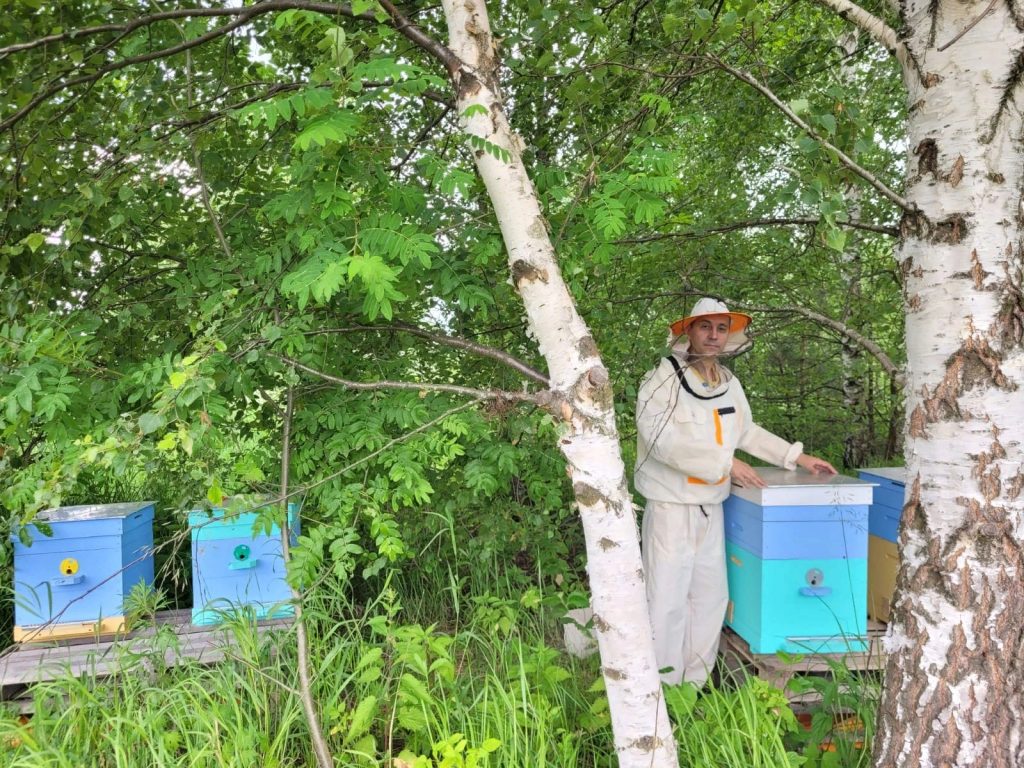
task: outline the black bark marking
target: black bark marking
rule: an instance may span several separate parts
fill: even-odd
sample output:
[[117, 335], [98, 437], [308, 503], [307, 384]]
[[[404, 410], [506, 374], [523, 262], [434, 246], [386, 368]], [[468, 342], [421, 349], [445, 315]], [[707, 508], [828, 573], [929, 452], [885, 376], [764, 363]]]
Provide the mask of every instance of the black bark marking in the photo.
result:
[[581, 506], [590, 507], [597, 505], [603, 501], [607, 502], [607, 497], [595, 488], [583, 482], [575, 482], [573, 486], [574, 495]]
[[958, 244], [965, 238], [969, 230], [965, 216], [961, 214], [953, 214], [945, 219], [935, 223], [930, 234], [929, 241], [935, 243]]
[[1010, 349], [1020, 346], [1024, 340], [1024, 267], [1017, 265], [1011, 267], [1009, 255], [1005, 264], [1005, 279], [1002, 286], [1000, 309], [997, 319], [997, 330], [1002, 350], [1006, 354]]
[[620, 670], [605, 666], [606, 667], [602, 667], [602, 674], [607, 678], [618, 681], [624, 680], [628, 677], [626, 673]]
[[630, 745], [646, 752], [652, 752], [659, 748], [663, 745], [663, 740], [653, 735], [648, 735], [635, 740]]
[[577, 349], [582, 357], [598, 357], [599, 351], [596, 343], [592, 336], [588, 335], [580, 339], [577, 343]]
[[946, 178], [952, 187], [957, 187], [963, 177], [963, 172], [965, 164], [965, 161], [962, 155], [958, 155], [958, 156]]
[[935, 178], [939, 178], [938, 157], [939, 152], [937, 143], [935, 139], [929, 138], [921, 141], [913, 151], [913, 154], [918, 157], [918, 175], [923, 177], [927, 173], [931, 173]]
[[607, 551], [611, 549], [616, 548], [620, 546], [617, 542], [606, 537], [602, 537], [598, 543], [603, 551]]
[[604, 633], [608, 632], [612, 626], [599, 615], [595, 613], [592, 618], [594, 628], [598, 631]]
[[1002, 84], [1002, 91], [999, 104], [996, 112], [989, 121], [989, 132], [979, 138], [980, 143], [987, 144], [993, 140], [1008, 106], [1013, 100], [1014, 93], [1024, 79], [1024, 49], [1016, 52], [1017, 53], [1006, 79]]
[[524, 280], [532, 282], [538, 280], [544, 283], [548, 283], [548, 274], [546, 270], [536, 268], [536, 267], [524, 260], [521, 259], [514, 262], [511, 268], [512, 276], [514, 283], [518, 288]]

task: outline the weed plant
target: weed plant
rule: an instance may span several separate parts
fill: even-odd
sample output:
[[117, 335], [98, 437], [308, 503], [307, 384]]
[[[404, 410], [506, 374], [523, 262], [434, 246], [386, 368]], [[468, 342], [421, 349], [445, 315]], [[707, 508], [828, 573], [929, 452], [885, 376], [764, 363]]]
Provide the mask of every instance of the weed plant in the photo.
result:
[[[472, 585], [418, 584], [392, 573], [372, 601], [357, 605], [345, 584], [327, 578], [308, 593], [304, 605], [311, 641], [314, 693], [332, 753], [340, 766], [386, 766], [390, 768], [547, 767], [616, 766], [607, 706], [596, 656], [581, 661], [565, 654], [556, 643], [567, 597], [535, 586], [524, 591], [507, 580], [477, 576]], [[155, 627], [151, 642], [120, 653], [117, 678], [100, 679], [91, 671], [34, 687], [34, 715], [26, 723], [12, 712], [0, 716], [0, 764], [14, 767], [99, 768], [307, 766], [316, 764], [296, 690], [293, 630], [286, 628], [257, 631], [244, 614], [222, 625], [231, 642], [213, 658], [165, 666], [182, 642], [168, 626]], [[782, 693], [756, 678], [699, 692], [687, 685], [666, 690], [683, 766], [795, 766], [803, 762], [798, 750], [814, 747], [818, 765], [859, 765], [821, 760], [821, 745], [800, 732]], [[153, 605], [146, 604], [138, 615], [153, 614]]]

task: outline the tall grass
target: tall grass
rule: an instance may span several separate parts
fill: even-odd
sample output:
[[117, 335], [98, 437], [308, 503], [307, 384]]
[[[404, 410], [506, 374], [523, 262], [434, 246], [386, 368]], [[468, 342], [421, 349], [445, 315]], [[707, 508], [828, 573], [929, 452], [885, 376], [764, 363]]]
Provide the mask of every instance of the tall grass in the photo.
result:
[[[357, 605], [340, 585], [326, 581], [307, 597], [315, 696], [332, 753], [339, 765], [432, 768], [439, 766], [575, 767], [616, 765], [607, 709], [596, 657], [578, 661], [557, 648], [564, 598], [536, 587], [525, 592], [495, 579], [457, 588], [442, 583], [416, 589], [395, 576], [369, 603]], [[157, 633], [152, 652], [122, 656], [123, 670], [116, 680], [97, 680], [88, 675], [37, 685], [33, 691], [35, 714], [26, 724], [13, 714], [0, 714], [0, 764], [19, 767], [252, 766], [302, 766], [315, 764], [296, 691], [294, 638], [288, 629], [258, 632], [242, 618], [224, 626], [234, 642], [224, 661], [211, 665], [163, 666], [164, 651], [177, 640], [166, 628]], [[756, 679], [700, 693], [685, 685], [667, 691], [683, 766], [796, 766], [797, 727], [781, 693]]]

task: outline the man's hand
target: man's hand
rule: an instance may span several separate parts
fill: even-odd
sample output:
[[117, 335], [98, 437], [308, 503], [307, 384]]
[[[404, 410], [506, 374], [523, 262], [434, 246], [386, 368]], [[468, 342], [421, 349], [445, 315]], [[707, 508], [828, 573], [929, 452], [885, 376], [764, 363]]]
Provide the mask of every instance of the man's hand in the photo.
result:
[[755, 487], [762, 488], [767, 487], [765, 483], [750, 465], [736, 458], [733, 458], [731, 472], [731, 477], [736, 484], [745, 487]]
[[828, 462], [822, 459], [807, 454], [801, 453], [796, 462], [797, 465], [815, 474], [823, 473], [832, 475], [837, 474], [837, 470]]

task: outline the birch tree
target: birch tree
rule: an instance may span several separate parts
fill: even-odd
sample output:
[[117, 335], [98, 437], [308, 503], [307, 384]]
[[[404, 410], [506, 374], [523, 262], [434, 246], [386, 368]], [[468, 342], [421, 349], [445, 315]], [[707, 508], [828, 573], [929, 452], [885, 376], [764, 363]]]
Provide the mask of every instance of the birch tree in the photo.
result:
[[828, 0], [825, 4], [873, 37], [901, 62], [908, 107], [906, 201], [897, 256], [904, 277], [908, 368], [906, 384], [906, 436], [907, 490], [899, 541], [902, 560], [893, 621], [885, 644], [889, 657], [875, 755], [877, 766], [1016, 765], [1024, 761], [1024, 674], [1019, 660], [1024, 652], [1024, 609], [1019, 598], [1024, 572], [1024, 507], [1020, 495], [1024, 485], [1020, 438], [1024, 406], [1019, 389], [1024, 379], [1024, 294], [1022, 290], [1024, 151], [1021, 145], [1024, 14], [1015, 2], [903, 2], [898, 9], [900, 34], [883, 20], [852, 3]]

